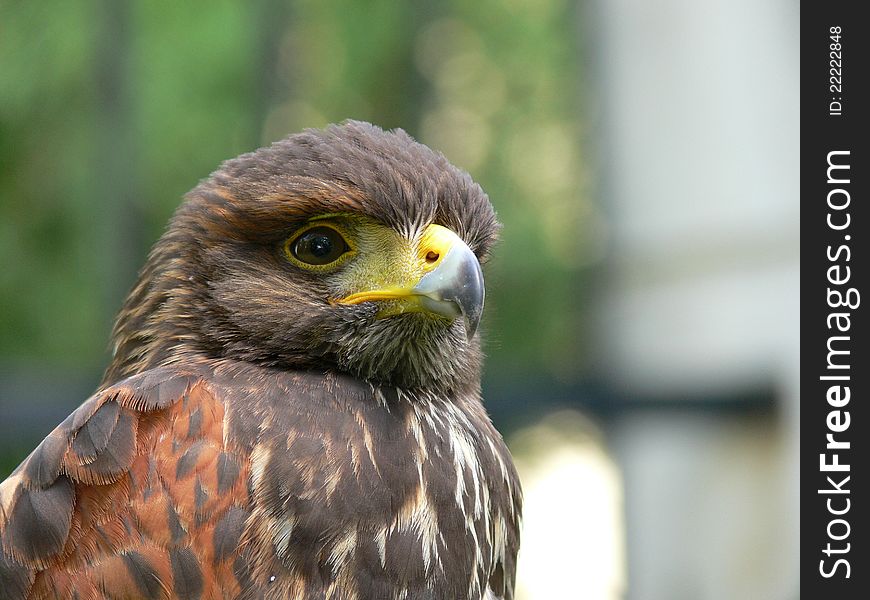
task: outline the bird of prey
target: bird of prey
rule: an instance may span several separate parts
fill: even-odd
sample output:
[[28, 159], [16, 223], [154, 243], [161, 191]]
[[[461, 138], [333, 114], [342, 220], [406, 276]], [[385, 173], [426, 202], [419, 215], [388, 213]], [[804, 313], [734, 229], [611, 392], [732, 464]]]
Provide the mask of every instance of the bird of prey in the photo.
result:
[[0, 599], [66, 598], [370, 600], [509, 600], [513, 595], [522, 494], [510, 455], [482, 406], [479, 320], [485, 299], [481, 267], [497, 237], [499, 225], [487, 196], [469, 175], [403, 132], [351, 121], [321, 130], [308, 130], [225, 163], [189, 193], [151, 253], [119, 315], [113, 333], [113, 359], [98, 390], [53, 431], [0, 486]]

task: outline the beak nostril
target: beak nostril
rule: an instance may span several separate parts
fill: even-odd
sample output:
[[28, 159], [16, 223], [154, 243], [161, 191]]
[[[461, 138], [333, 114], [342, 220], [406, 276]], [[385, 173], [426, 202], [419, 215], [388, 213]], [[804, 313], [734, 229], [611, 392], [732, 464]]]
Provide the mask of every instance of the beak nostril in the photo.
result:
[[428, 251], [425, 257], [425, 260], [429, 263], [433, 263], [437, 261], [441, 255], [437, 252], [433, 251]]

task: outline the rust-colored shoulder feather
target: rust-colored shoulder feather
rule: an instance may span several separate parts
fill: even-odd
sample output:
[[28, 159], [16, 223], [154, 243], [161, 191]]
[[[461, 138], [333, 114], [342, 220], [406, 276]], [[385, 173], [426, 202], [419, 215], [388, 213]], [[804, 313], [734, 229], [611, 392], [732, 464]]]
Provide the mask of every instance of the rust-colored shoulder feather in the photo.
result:
[[241, 531], [238, 509], [233, 506], [233, 497], [245, 502], [245, 460], [223, 449], [223, 407], [200, 378], [163, 367], [138, 375], [105, 389], [85, 402], [48, 436], [0, 487], [0, 595], [3, 599], [136, 597], [149, 598], [234, 597], [238, 592], [230, 558]]
[[56, 428], [0, 487], [0, 600], [63, 598], [236, 599], [326, 600], [512, 598], [521, 501], [518, 481], [502, 441], [473, 397], [457, 399], [457, 404], [362, 382], [344, 375], [278, 371], [221, 361], [192, 374], [160, 367], [99, 391]]

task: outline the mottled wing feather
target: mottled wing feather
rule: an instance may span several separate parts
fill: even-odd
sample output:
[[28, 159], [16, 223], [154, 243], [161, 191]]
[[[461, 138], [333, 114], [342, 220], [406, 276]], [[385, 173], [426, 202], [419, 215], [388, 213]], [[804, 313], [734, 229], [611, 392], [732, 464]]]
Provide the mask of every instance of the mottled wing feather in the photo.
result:
[[301, 599], [512, 600], [521, 504], [519, 484], [505, 446], [474, 398], [451, 402], [433, 398], [413, 398], [344, 376], [273, 372], [224, 364], [200, 377], [166, 368], [146, 372], [104, 390], [87, 401], [46, 438], [0, 488], [0, 600], [59, 598]]
[[237, 596], [239, 589], [232, 562], [247, 512], [246, 459], [223, 449], [223, 406], [199, 377], [163, 367], [137, 375], [95, 394], [60, 424], [0, 486], [0, 599], [59, 598], [221, 598]]

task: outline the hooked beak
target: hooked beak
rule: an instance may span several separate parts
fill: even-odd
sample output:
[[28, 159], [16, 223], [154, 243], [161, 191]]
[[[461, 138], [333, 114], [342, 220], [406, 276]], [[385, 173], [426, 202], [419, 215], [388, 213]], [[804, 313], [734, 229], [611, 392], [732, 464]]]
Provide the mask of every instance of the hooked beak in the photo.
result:
[[474, 254], [466, 244], [459, 239], [459, 243], [453, 245], [437, 267], [422, 277], [417, 285], [412, 289], [413, 293], [419, 296], [421, 305], [431, 312], [451, 318], [462, 316], [464, 320], [467, 338], [471, 340], [478, 327], [483, 308], [485, 293], [482, 271], [479, 262]]
[[419, 252], [424, 273], [418, 280], [407, 285], [354, 293], [336, 302], [351, 305], [372, 301], [394, 301], [378, 313], [379, 319], [407, 312], [429, 312], [452, 320], [463, 317], [467, 339], [471, 339], [476, 332], [482, 314], [485, 294], [483, 277], [480, 263], [473, 252], [457, 234], [442, 226], [433, 224], [428, 227], [421, 238]]

